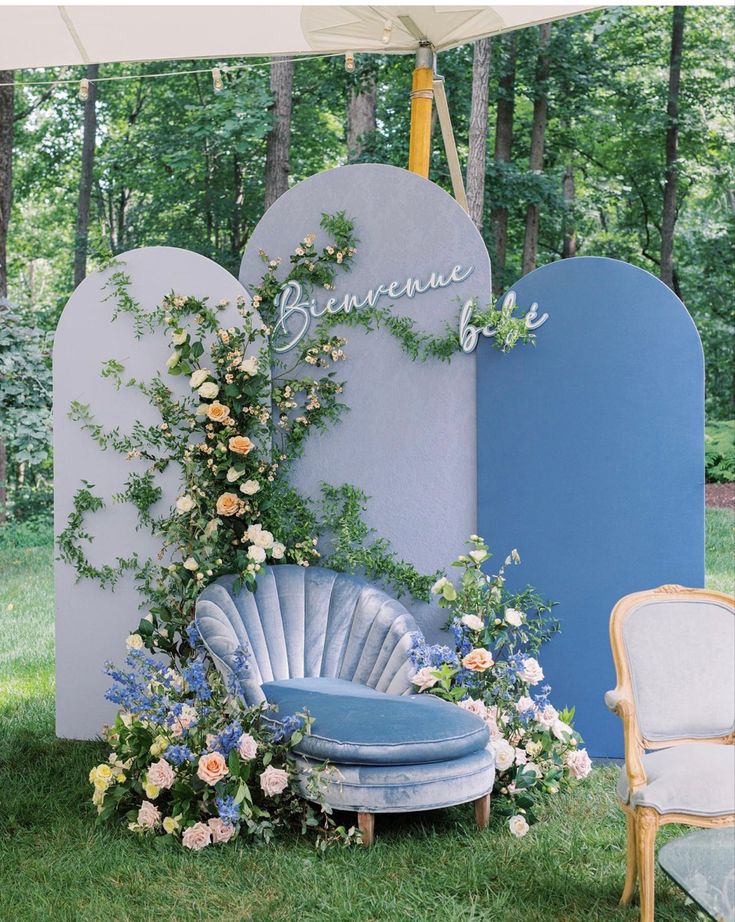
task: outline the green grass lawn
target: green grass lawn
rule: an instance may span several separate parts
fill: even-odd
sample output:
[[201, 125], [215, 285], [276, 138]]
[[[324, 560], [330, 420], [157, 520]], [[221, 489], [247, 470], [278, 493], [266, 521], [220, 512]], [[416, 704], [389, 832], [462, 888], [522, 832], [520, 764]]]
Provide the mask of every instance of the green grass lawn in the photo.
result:
[[[0, 922], [39, 920], [82, 922], [252, 920], [267, 922], [360, 922], [364, 920], [542, 922], [635, 922], [637, 909], [617, 907], [625, 866], [624, 822], [613, 797], [617, 767], [597, 767], [586, 784], [548, 801], [539, 824], [522, 840], [512, 839], [496, 817], [486, 832], [475, 831], [471, 806], [404, 817], [378, 818], [376, 845], [371, 849], [332, 849], [322, 856], [298, 836], [282, 836], [273, 847], [235, 846], [195, 854], [159, 848], [116, 827], [95, 825], [87, 776], [90, 767], [105, 751], [97, 744], [57, 740], [54, 734], [52, 552], [50, 548], [0, 549]], [[733, 514], [730, 510], [708, 510], [708, 586], [733, 591]], [[657, 921], [696, 920], [697, 912], [660, 872], [657, 881]], [[660, 836], [660, 841], [681, 831], [669, 826]]]

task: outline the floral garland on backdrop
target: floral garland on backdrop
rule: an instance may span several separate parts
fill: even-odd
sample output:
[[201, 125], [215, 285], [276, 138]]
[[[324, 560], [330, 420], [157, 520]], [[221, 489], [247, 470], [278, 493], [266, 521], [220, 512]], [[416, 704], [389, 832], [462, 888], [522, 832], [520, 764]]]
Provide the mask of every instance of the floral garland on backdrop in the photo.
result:
[[[78, 576], [112, 589], [125, 572], [133, 575], [146, 612], [128, 639], [127, 670], [108, 669], [114, 684], [107, 695], [121, 710], [105, 737], [112, 747], [108, 760], [92, 769], [93, 800], [101, 819], [122, 814], [133, 832], [161, 835], [195, 850], [240, 836], [268, 838], [277, 825], [320, 829], [319, 843], [359, 841], [359, 833], [335, 826], [324, 806], [319, 814], [300, 796], [297, 774], [288, 753], [310, 729], [309, 715], [279, 717], [278, 728], [258, 709], [246, 709], [237, 688], [226, 688], [199, 640], [193, 622], [195, 600], [205, 583], [230, 572], [252, 590], [263, 567], [289, 561], [306, 567], [319, 560], [332, 569], [365, 574], [401, 594], [428, 601], [431, 590], [453, 609], [457, 650], [429, 647], [417, 637], [413, 655], [420, 679], [417, 686], [479, 712], [519, 750], [531, 755], [530, 742], [542, 745], [531, 768], [503, 768], [505, 750], [494, 737], [500, 792], [515, 804], [514, 818], [534, 820], [529, 798], [532, 788], [554, 791], [565, 774], [582, 776], [557, 740], [521, 733], [531, 709], [512, 721], [496, 696], [519, 691], [520, 672], [512, 685], [498, 652], [524, 642], [534, 652], [551, 629], [543, 617], [549, 608], [530, 590], [511, 598], [502, 588], [502, 572], [480, 600], [469, 594], [469, 572], [479, 584], [482, 542], [475, 546], [459, 592], [440, 573], [422, 575], [362, 522], [368, 498], [357, 487], [324, 485], [320, 505], [302, 496], [288, 483], [289, 466], [302, 454], [309, 431], [334, 426], [346, 408], [335, 369], [345, 358], [346, 340], [331, 331], [337, 317], [300, 342], [289, 367], [272, 347], [277, 295], [284, 283], [295, 279], [307, 290], [317, 286], [332, 290], [337, 272], [347, 270], [357, 251], [352, 223], [342, 213], [322, 216], [321, 226], [332, 242], [317, 250], [314, 233], [306, 236], [291, 254], [286, 279], [281, 278], [281, 261], [261, 253], [265, 273], [250, 302], [239, 300], [240, 326], [223, 328], [219, 319], [228, 302], [210, 306], [204, 301], [171, 292], [155, 311], [146, 311], [129, 295], [130, 278], [119, 268], [109, 278], [117, 312], [131, 316], [137, 337], [164, 327], [172, 344], [166, 374], [189, 377], [190, 397], [177, 398], [158, 372], [149, 382], [127, 378], [122, 364], [111, 358], [101, 372], [119, 388], [137, 388], [160, 413], [162, 423], [148, 426], [138, 422], [128, 434], [99, 425], [88, 406], [74, 402], [69, 413], [102, 448], [122, 453], [135, 467], [113, 501], [132, 503], [140, 520], [161, 542], [157, 559], [120, 558], [113, 564], [94, 566], [85, 554], [85, 517], [105, 505], [85, 481], [74, 496], [72, 513], [58, 540], [61, 558], [75, 567]], [[435, 338], [416, 329], [412, 320], [369, 309], [349, 315], [349, 323], [371, 329], [386, 327], [411, 359], [448, 358], [460, 348], [455, 330]], [[503, 351], [534, 338], [522, 319], [491, 307], [475, 320], [496, 326], [494, 345]], [[511, 610], [530, 605], [537, 613], [511, 642], [487, 618], [498, 609], [497, 590]], [[154, 507], [163, 494], [154, 477], [173, 463], [181, 465], [183, 487], [172, 509], [158, 515]], [[497, 651], [494, 662], [466, 646], [480, 639]], [[310, 781], [309, 799], [319, 803], [320, 771]], [[562, 715], [554, 716], [568, 728], [567, 750], [579, 741]], [[461, 618], [487, 616], [482, 631]], [[533, 706], [548, 715], [541, 695]], [[150, 654], [164, 654], [166, 668]]]

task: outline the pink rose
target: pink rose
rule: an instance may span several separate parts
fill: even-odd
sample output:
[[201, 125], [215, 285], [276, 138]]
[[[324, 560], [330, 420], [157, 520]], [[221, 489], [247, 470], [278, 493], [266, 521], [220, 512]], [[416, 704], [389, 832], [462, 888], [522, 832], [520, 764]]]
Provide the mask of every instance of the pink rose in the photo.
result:
[[161, 789], [170, 789], [175, 780], [175, 773], [171, 765], [162, 757], [158, 762], [152, 764], [149, 768], [147, 777], [149, 782]]
[[288, 773], [284, 770], [275, 768], [269, 764], [260, 777], [260, 786], [266, 796], [274, 796], [282, 793], [288, 785]]
[[171, 729], [172, 735], [179, 737], [194, 724], [198, 718], [198, 714], [195, 708], [188, 704], [184, 704], [181, 709], [179, 715], [174, 718]]
[[197, 773], [198, 777], [213, 787], [220, 780], [228, 774], [228, 768], [225, 760], [222, 754], [217, 752], [203, 754], [200, 758]]
[[565, 762], [567, 767], [574, 778], [578, 780], [582, 780], [588, 776], [592, 767], [592, 762], [585, 748], [568, 752], [565, 757]]
[[197, 822], [196, 824], [185, 829], [182, 835], [182, 842], [183, 846], [192, 850], [201, 850], [210, 844], [212, 833], [208, 826], [201, 822]]
[[527, 760], [527, 756], [526, 751], [522, 748], [516, 747], [515, 752], [515, 761], [517, 765], [522, 765], [526, 764]]
[[459, 707], [472, 713], [486, 721], [488, 713], [487, 708], [483, 702], [476, 699], [468, 698], [457, 703]]
[[541, 711], [537, 713], [537, 720], [540, 726], [545, 730], [550, 730], [558, 718], [558, 712], [552, 705], [548, 704]]
[[137, 821], [139, 825], [152, 830], [158, 823], [161, 817], [160, 811], [156, 808], [154, 804], [149, 801], [144, 800], [138, 812]]
[[249, 734], [243, 733], [238, 740], [237, 749], [239, 756], [245, 761], [249, 761], [256, 757], [258, 746], [257, 741]]
[[212, 843], [217, 844], [228, 842], [236, 833], [235, 827], [229, 824], [224, 823], [222, 819], [218, 817], [208, 819], [208, 826], [211, 831]]

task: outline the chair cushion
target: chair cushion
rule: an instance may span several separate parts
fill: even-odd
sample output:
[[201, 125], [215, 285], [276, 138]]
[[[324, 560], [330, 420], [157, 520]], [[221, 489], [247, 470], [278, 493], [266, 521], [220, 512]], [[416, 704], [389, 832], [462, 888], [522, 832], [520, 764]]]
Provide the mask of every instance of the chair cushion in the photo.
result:
[[[492, 790], [495, 776], [493, 752], [486, 749], [481, 749], [464, 757], [443, 762], [403, 765], [345, 765], [333, 766], [319, 777], [318, 790], [320, 799], [334, 809], [376, 813], [411, 812], [421, 810], [437, 809], [476, 800]], [[314, 789], [309, 784], [310, 772], [319, 762], [297, 756], [301, 791], [307, 799], [314, 799]]]
[[648, 784], [629, 795], [626, 772], [623, 765], [618, 786], [618, 795], [622, 801], [636, 807], [640, 806], [651, 807], [660, 813], [681, 813], [704, 816], [717, 816], [735, 813], [735, 746], [710, 743], [691, 743], [651, 752], [642, 758]]
[[307, 710], [314, 719], [312, 731], [295, 749], [301, 754], [316, 759], [345, 764], [374, 765], [400, 765], [453, 760], [483, 749], [489, 741], [488, 731], [483, 721], [475, 715], [452, 704], [429, 695], [391, 695], [342, 679], [312, 677], [268, 682], [262, 686], [268, 702], [278, 706], [276, 717]]

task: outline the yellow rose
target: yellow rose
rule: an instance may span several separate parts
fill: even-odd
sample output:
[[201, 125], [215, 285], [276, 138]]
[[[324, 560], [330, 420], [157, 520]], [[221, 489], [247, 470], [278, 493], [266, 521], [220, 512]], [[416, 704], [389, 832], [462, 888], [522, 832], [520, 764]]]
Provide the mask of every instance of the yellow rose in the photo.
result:
[[164, 818], [162, 825], [164, 830], [168, 834], [172, 834], [178, 831], [180, 823], [179, 817], [174, 818], [169, 816]]
[[146, 782], [143, 786], [147, 797], [151, 800], [155, 800], [160, 792], [160, 788], [154, 784]]
[[216, 400], [208, 406], [207, 413], [208, 418], [214, 422], [222, 422], [228, 418], [229, 414], [229, 408]]
[[239, 500], [236, 494], [226, 492], [219, 497], [216, 504], [216, 509], [218, 514], [224, 516], [232, 516], [239, 510]]
[[125, 774], [121, 772], [115, 776], [115, 780], [119, 783], [121, 784], [125, 782], [126, 780], [126, 776]]
[[228, 444], [229, 450], [236, 454], [247, 455], [255, 447], [253, 442], [247, 436], [235, 436], [230, 438]]
[[462, 660], [462, 665], [467, 669], [474, 671], [483, 672], [493, 666], [494, 662], [492, 657], [488, 650], [481, 648], [477, 648], [468, 653]]

